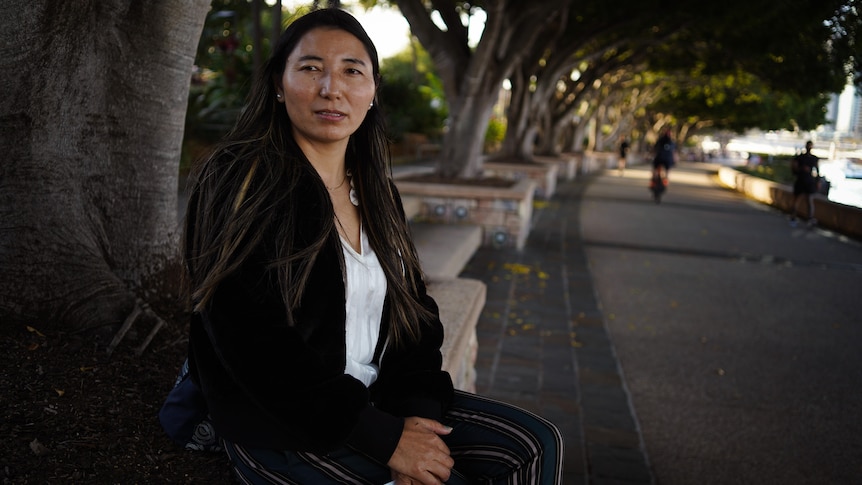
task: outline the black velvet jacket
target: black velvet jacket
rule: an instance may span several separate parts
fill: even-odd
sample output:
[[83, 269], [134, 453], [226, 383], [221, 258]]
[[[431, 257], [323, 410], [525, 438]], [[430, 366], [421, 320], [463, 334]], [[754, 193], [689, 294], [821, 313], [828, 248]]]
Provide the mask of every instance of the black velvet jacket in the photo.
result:
[[[301, 451], [327, 452], [348, 444], [385, 464], [394, 452], [403, 428], [403, 418], [411, 416], [440, 419], [454, 392], [449, 374], [441, 370], [443, 331], [436, 304], [422, 286], [417, 297], [436, 317], [423, 323], [421, 341], [398, 348], [387, 344], [389, 301], [384, 306], [378, 349], [380, 371], [377, 381], [369, 388], [345, 372], [345, 279], [341, 268], [342, 248], [337, 234], [332, 234], [316, 261], [300, 307], [294, 310], [295, 326], [288, 326], [276, 271], [265, 268], [272, 256], [271, 243], [262, 243], [241, 270], [223, 281], [205, 310], [192, 316], [190, 335], [190, 374], [203, 390], [217, 432], [226, 439], [246, 446]], [[317, 234], [324, 215], [319, 207], [302, 206], [299, 234]], [[300, 185], [294, 201], [313, 200], [300, 193], [315, 185], [311, 182]]]

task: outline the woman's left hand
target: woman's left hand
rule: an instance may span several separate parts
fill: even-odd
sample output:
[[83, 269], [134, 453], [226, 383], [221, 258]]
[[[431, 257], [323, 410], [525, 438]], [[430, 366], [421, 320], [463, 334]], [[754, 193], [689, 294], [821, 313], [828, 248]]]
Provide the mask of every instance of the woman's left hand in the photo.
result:
[[417, 482], [413, 482], [412, 478], [407, 475], [393, 471], [392, 474], [393, 481], [393, 485], [413, 485]]
[[[449, 478], [454, 462], [449, 453], [449, 449], [439, 436], [448, 435], [453, 429], [434, 420], [415, 417], [405, 418], [404, 429], [395, 450], [387, 464], [395, 476], [402, 481], [395, 484], [412, 483], [424, 485], [441, 485]], [[405, 477], [409, 477], [409, 481], [403, 481]]]

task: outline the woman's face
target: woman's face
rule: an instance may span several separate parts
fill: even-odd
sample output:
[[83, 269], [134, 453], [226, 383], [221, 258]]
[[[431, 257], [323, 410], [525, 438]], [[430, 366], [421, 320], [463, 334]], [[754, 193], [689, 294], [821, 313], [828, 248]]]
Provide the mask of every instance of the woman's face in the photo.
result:
[[356, 131], [364, 119], [375, 96], [376, 88], [372, 62], [363, 44], [352, 34], [340, 29], [320, 27], [308, 31], [300, 40], [288, 56], [278, 92], [283, 95], [281, 99], [284, 103], [293, 127], [293, 134], [300, 147], [307, 153], [310, 148], [323, 149], [322, 145], [343, 143], [345, 148], [350, 135]]

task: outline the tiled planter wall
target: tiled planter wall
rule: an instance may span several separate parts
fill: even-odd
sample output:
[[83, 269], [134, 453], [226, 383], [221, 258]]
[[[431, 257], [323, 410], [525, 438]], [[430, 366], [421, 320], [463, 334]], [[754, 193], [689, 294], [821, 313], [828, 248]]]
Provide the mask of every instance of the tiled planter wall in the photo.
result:
[[562, 180], [571, 181], [575, 179], [577, 172], [578, 158], [573, 154], [561, 154], [558, 156], [550, 156], [534, 155], [534, 159], [537, 163], [553, 165], [557, 165], [558, 167], [557, 177]]
[[521, 179], [510, 188], [488, 187], [484, 186], [429, 183], [395, 180], [406, 206], [415, 206], [413, 219], [420, 222], [478, 225], [483, 228], [483, 245], [523, 248], [529, 232], [536, 181], [529, 179]]
[[585, 151], [581, 159], [580, 173], [589, 173], [617, 167], [617, 164], [619, 155], [614, 152], [605, 152]]
[[485, 176], [517, 181], [528, 179], [536, 182], [535, 196], [546, 200], [551, 198], [555, 192], [556, 188], [557, 179], [560, 167], [558, 163], [523, 163], [493, 162], [490, 161], [483, 163], [483, 169]]

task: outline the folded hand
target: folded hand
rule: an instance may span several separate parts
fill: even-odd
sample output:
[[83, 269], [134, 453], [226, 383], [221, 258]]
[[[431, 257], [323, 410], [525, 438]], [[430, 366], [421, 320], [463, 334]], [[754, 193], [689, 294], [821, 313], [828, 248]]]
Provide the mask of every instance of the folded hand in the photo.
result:
[[448, 435], [452, 429], [434, 420], [415, 417], [405, 418], [404, 429], [395, 451], [387, 464], [391, 468], [396, 485], [441, 485], [449, 478], [451, 469], [455, 465], [448, 448], [439, 435]]

